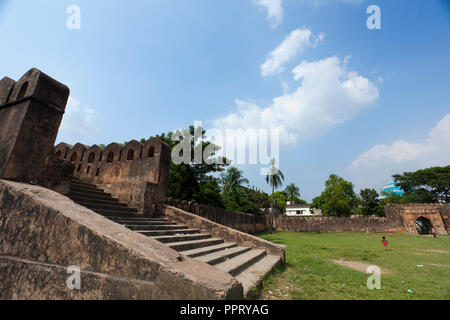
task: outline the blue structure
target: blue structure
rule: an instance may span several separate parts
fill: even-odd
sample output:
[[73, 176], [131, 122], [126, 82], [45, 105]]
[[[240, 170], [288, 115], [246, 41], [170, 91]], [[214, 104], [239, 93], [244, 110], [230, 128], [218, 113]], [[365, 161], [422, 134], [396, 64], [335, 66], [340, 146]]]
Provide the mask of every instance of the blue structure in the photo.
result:
[[404, 195], [404, 193], [402, 189], [393, 181], [392, 180], [390, 181], [386, 181], [386, 183], [382, 185], [383, 192], [385, 192], [387, 194], [393, 194], [400, 195]]

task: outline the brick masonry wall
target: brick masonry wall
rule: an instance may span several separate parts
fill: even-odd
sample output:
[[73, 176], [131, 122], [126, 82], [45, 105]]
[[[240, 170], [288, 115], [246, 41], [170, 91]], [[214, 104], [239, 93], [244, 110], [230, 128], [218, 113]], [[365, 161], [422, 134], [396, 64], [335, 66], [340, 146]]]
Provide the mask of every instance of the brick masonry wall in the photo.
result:
[[313, 217], [297, 217], [277, 216], [275, 220], [275, 228], [279, 231], [302, 232], [366, 232], [368, 231], [372, 233], [379, 232], [383, 232], [387, 230], [387, 228], [395, 229], [401, 226], [397, 224], [392, 224], [387, 218], [353, 217], [349, 218], [345, 217], [333, 217], [329, 216]]
[[445, 226], [448, 232], [450, 229], [450, 206], [448, 205], [446, 206], [442, 206], [444, 207], [440, 208], [440, 213]]

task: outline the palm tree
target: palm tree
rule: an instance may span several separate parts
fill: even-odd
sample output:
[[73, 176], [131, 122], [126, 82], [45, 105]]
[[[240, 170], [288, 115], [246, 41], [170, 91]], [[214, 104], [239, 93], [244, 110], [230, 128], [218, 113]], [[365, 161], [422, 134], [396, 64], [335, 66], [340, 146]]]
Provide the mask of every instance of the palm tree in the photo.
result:
[[235, 167], [230, 167], [226, 172], [221, 175], [222, 189], [225, 192], [232, 192], [236, 189], [235, 188], [249, 183], [249, 180], [244, 177], [243, 175], [243, 171]]
[[277, 168], [275, 166], [275, 159], [271, 159], [271, 167], [266, 177], [266, 181], [272, 188], [272, 203], [270, 215], [270, 221], [269, 232], [272, 233], [273, 217], [273, 215], [275, 200], [274, 196], [275, 190], [282, 186], [282, 184], [284, 180], [284, 176], [282, 172]]
[[296, 186], [293, 182], [286, 187], [285, 192], [287, 195], [289, 201], [291, 201], [295, 202], [296, 198], [300, 198], [300, 190], [298, 186]]

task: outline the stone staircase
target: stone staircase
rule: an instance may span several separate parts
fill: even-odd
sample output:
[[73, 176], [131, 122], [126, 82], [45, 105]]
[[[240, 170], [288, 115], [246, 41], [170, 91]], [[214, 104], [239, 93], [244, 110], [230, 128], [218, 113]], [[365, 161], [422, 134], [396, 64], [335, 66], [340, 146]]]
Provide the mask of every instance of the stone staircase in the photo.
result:
[[136, 209], [129, 207], [102, 190], [93, 185], [74, 179], [68, 197], [75, 202], [94, 211], [99, 214], [134, 231], [150, 237], [165, 244], [184, 255], [212, 265], [230, 274], [243, 284], [245, 297], [253, 297], [257, 293], [257, 289], [261, 284], [264, 276], [282, 261], [280, 256], [269, 254], [266, 250], [242, 246], [232, 242], [226, 242], [220, 238], [216, 238], [209, 234], [200, 232], [200, 230], [172, 222], [165, 218], [154, 218], [138, 217]]

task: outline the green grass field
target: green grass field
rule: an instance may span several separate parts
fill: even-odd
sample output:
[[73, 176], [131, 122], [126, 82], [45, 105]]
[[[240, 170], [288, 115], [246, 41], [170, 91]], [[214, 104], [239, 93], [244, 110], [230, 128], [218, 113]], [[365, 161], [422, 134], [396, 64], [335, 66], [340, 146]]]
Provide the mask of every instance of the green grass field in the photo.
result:
[[[388, 238], [390, 250], [385, 252], [380, 238], [385, 234], [364, 234], [360, 233], [320, 234], [280, 232], [269, 235], [259, 235], [264, 239], [277, 243], [286, 245], [286, 265], [278, 268], [266, 278], [261, 293], [261, 299], [280, 299], [287, 300], [292, 299], [321, 300], [344, 299], [441, 299], [450, 300], [450, 237], [446, 236], [435, 239], [427, 236], [418, 236], [402, 234], [394, 234]], [[352, 261], [376, 265], [390, 273], [381, 275], [381, 289], [369, 290], [366, 285], [369, 274], [336, 264], [331, 261], [345, 258], [344, 263]]]

